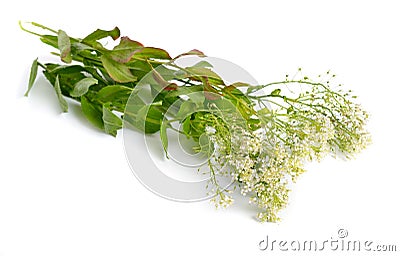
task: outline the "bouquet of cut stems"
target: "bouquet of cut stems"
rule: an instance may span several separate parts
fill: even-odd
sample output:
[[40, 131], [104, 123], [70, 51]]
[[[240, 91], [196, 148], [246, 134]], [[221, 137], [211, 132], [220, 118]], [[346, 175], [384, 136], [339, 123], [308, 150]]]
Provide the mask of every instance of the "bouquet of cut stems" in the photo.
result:
[[[168, 129], [183, 134], [195, 142], [194, 150], [207, 156], [207, 166], [211, 191], [215, 196], [211, 199], [217, 207], [226, 207], [233, 203], [232, 190], [239, 190], [241, 195], [249, 198], [249, 202], [259, 208], [258, 220], [274, 222], [279, 220], [279, 212], [288, 204], [289, 186], [304, 170], [305, 163], [323, 158], [328, 155], [351, 158], [369, 144], [370, 136], [366, 129], [368, 115], [355, 100], [356, 96], [334, 83], [335, 75], [328, 72], [313, 79], [303, 75], [301, 70], [292, 78], [286, 77], [281, 81], [257, 85], [253, 85], [243, 82], [228, 83], [217, 73], [201, 51], [193, 50], [173, 58], [163, 49], [145, 46], [127, 37], [121, 37], [118, 27], [108, 31], [99, 29], [82, 38], [73, 38], [62, 30], [55, 30], [33, 22], [34, 27], [44, 30], [48, 34], [40, 34], [21, 26], [23, 30], [39, 37], [42, 42], [55, 48], [54, 54], [60, 57], [60, 63], [43, 63], [36, 59], [32, 64], [27, 96], [33, 85], [39, 68], [54, 88], [63, 112], [68, 112], [68, 98], [80, 103], [83, 114], [90, 123], [114, 137], [125, 124], [146, 134], [159, 133], [166, 157], [168, 157]], [[178, 59], [193, 55], [200, 60], [191, 66], [177, 65]], [[217, 176], [230, 177], [235, 186], [226, 187], [220, 185]], [[103, 42], [108, 38], [115, 40], [115, 47], [107, 48]], [[151, 103], [145, 99], [145, 93], [151, 95]]]

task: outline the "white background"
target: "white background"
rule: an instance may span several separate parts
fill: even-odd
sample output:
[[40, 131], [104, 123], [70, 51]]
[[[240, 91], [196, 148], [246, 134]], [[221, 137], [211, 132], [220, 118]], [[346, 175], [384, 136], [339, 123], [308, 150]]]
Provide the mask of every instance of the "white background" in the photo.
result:
[[[303, 239], [324, 240], [335, 236], [339, 228], [348, 229], [350, 239], [368, 239], [387, 244], [396, 243], [400, 251], [399, 168], [398, 146], [400, 141], [397, 125], [400, 93], [399, 74], [400, 62], [399, 9], [395, 1], [198, 1], [194, 2], [184, 1], [27, 1], [15, 0], [3, 5], [1, 18], [0, 163], [0, 256], [29, 255], [53, 256], [72, 255], [215, 255], [219, 253], [234, 255], [265, 255], [272, 252], [259, 251], [258, 242], [266, 237], [285, 240]], [[69, 114], [61, 114], [54, 91], [40, 76], [29, 98], [24, 97], [30, 65], [34, 58], [46, 59], [52, 49], [44, 45], [36, 38], [19, 30], [17, 20], [35, 21], [57, 29], [61, 28], [73, 36], [83, 36], [98, 28], [110, 29], [117, 25], [123, 34], [150, 46], [162, 47], [174, 55], [195, 48], [202, 50], [209, 55], [229, 60], [240, 65], [251, 73], [258, 81], [266, 83], [284, 78], [286, 73], [292, 74], [301, 66], [306, 74], [322, 73], [329, 69], [336, 73], [339, 81], [359, 95], [359, 100], [371, 114], [369, 128], [373, 137], [373, 145], [355, 160], [346, 162], [330, 159], [309, 166], [309, 170], [295, 185], [290, 198], [290, 204], [282, 214], [283, 220], [278, 224], [261, 224], [254, 220], [255, 209], [241, 203], [227, 210], [217, 211], [207, 202], [184, 204], [165, 200], [149, 192], [135, 178], [126, 162], [121, 136], [114, 138], [97, 131], [85, 122], [77, 107], [71, 107]]]

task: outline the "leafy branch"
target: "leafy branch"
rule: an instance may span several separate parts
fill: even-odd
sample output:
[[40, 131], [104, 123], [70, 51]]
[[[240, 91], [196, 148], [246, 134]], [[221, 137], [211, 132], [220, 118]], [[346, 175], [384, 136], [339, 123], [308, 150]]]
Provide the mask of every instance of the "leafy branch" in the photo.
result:
[[[56, 49], [53, 54], [60, 57], [60, 63], [41, 63], [37, 58], [32, 63], [26, 96], [31, 91], [40, 67], [47, 79], [53, 86], [63, 112], [68, 112], [68, 98], [78, 102], [86, 119], [96, 127], [113, 136], [126, 124], [145, 133], [158, 133], [168, 159], [168, 129], [181, 133], [194, 140], [197, 144], [194, 149], [207, 154], [210, 179], [216, 195], [213, 200], [217, 206], [227, 206], [234, 202], [229, 189], [218, 186], [217, 176], [232, 177], [243, 196], [247, 196], [261, 210], [258, 216], [261, 221], [277, 221], [279, 211], [285, 207], [288, 201], [288, 183], [295, 180], [304, 170], [304, 165], [307, 161], [323, 159], [326, 155], [352, 157], [371, 142], [366, 126], [369, 114], [358, 104], [354, 102], [355, 97], [350, 92], [331, 87], [335, 76], [327, 72], [328, 80], [315, 81], [306, 76], [301, 76], [301, 69], [294, 78], [255, 86], [240, 82], [228, 84], [215, 72], [211, 64], [203, 59], [191, 66], [183, 67], [177, 64], [176, 60], [184, 56], [206, 57], [201, 51], [193, 50], [173, 58], [163, 48], [149, 47], [127, 37], [120, 37], [120, 29], [105, 30], [99, 29], [81, 38], [70, 37], [64, 30], [55, 30], [37, 23], [32, 23], [20, 24], [21, 29], [37, 37], [44, 43]], [[117, 44], [111, 49], [101, 43], [104, 39], [114, 40]], [[28, 29], [23, 25], [31, 25], [36, 30], [43, 30], [45, 35]], [[147, 93], [153, 97], [149, 103], [143, 95]], [[174, 127], [175, 122], [180, 123], [181, 129]]]

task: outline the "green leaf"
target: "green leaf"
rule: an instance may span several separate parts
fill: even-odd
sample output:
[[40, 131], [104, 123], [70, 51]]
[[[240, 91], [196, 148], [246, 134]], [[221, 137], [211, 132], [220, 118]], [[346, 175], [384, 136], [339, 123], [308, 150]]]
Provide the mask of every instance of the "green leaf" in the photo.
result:
[[183, 121], [182, 125], [182, 129], [185, 135], [189, 138], [190, 133], [191, 129], [191, 116], [187, 116], [185, 120]]
[[149, 63], [149, 62], [141, 60], [132, 60], [125, 64], [130, 68], [128, 69], [130, 69], [134, 71], [138, 71], [145, 72], [145, 74], [146, 74], [152, 70], [152, 66]]
[[69, 96], [74, 87], [75, 84], [86, 77], [83, 73], [79, 72], [73, 72], [69, 73], [69, 72], [64, 73], [62, 72], [58, 73], [56, 72], [54, 73], [50, 71], [55, 69], [60, 65], [58, 64], [45, 64], [43, 74], [47, 79], [54, 87], [55, 83], [56, 75], [60, 75], [59, 76], [60, 87], [64, 95]]
[[204, 96], [209, 100], [215, 100], [220, 98], [220, 95], [216, 89], [212, 86], [211, 85], [209, 81], [211, 80], [207, 77], [201, 77], [202, 82], [203, 80], [204, 92]]
[[122, 83], [133, 82], [137, 80], [137, 78], [132, 74], [127, 66], [116, 61], [106, 55], [102, 55], [101, 58], [102, 63], [104, 67], [109, 75], [114, 81]]
[[73, 42], [71, 45], [71, 51], [77, 54], [78, 54], [85, 51], [93, 51], [94, 49], [90, 46], [89, 45], [78, 42]]
[[103, 130], [104, 128], [102, 107], [89, 101], [86, 96], [82, 96], [84, 97], [81, 97], [81, 105], [82, 111], [87, 120], [91, 123], [96, 127]]
[[134, 58], [141, 59], [165, 59], [170, 60], [171, 58], [169, 54], [164, 50], [159, 48], [149, 47], [143, 47], [135, 52], [133, 56]]
[[276, 89], [272, 91], [270, 95], [279, 95], [281, 93], [281, 89]]
[[117, 26], [114, 29], [109, 31], [105, 30], [98, 29], [87, 36], [81, 41], [86, 42], [92, 42], [105, 38], [109, 36], [114, 40], [118, 39], [120, 35], [120, 31]]
[[63, 112], [68, 112], [68, 104], [64, 97], [63, 97], [60, 86], [59, 80], [59, 76], [57, 75], [55, 82], [54, 89], [55, 87], [56, 94], [61, 108]]
[[136, 76], [138, 79], [139, 80], [146, 76], [153, 68], [151, 64], [146, 60], [135, 60], [131, 59], [130, 61], [126, 63], [126, 64], [134, 76]]
[[97, 93], [96, 98], [98, 100], [101, 102], [106, 103], [111, 103], [114, 105], [119, 105], [124, 108], [133, 90], [134, 89], [121, 85], [110, 85], [112, 86], [107, 86], [103, 88]]
[[195, 55], [201, 57], [206, 57], [206, 55], [202, 52], [196, 49], [194, 49], [190, 51], [179, 55], [174, 58], [175, 59], [177, 59], [183, 56], [191, 55]]
[[[198, 85], [195, 85], [191, 86], [179, 86], [176, 90], [169, 92], [166, 96], [166, 98], [175, 97], [184, 95], [188, 95], [194, 92], [199, 92], [203, 91], [203, 86]], [[196, 104], [197, 100], [196, 99], [192, 99]], [[192, 96], [195, 97], [197, 96]], [[194, 93], [193, 95], [195, 95]]]
[[168, 86], [169, 82], [166, 81], [157, 71], [158, 70], [153, 69], [151, 73], [152, 77], [157, 84], [161, 86], [160, 90], [161, 89], [162, 89]]
[[[154, 133], [160, 130], [161, 122], [163, 118], [163, 113], [159, 110], [158, 110], [156, 106], [152, 105], [144, 105], [139, 108], [137, 112], [131, 113], [128, 112], [128, 115], [130, 115], [134, 118], [134, 122], [133, 125], [137, 128], [143, 131], [145, 131], [145, 133]], [[127, 111], [124, 112], [127, 113]]]
[[71, 50], [71, 44], [69, 36], [62, 30], [59, 30], [58, 33], [58, 48], [60, 51], [60, 56], [62, 61], [66, 63], [71, 63], [72, 59]]
[[168, 64], [162, 64], [164, 65], [159, 65], [155, 68], [160, 75], [167, 81], [169, 81], [179, 79], [183, 79], [186, 77], [186, 73], [184, 71], [183, 73], [180, 77], [178, 72], [177, 74], [177, 70], [172, 69], [168, 67]]
[[108, 84], [106, 78], [99, 74], [98, 69], [99, 71], [99, 69], [95, 67], [85, 66], [83, 70], [92, 75], [92, 77], [98, 80], [98, 84], [104, 83], [102, 84]]
[[191, 67], [207, 68], [213, 68], [213, 65], [210, 63], [206, 61], [202, 61], [198, 62]]
[[82, 73], [79, 75], [82, 75], [84, 79], [88, 75], [84, 75], [84, 73], [89, 73], [94, 78], [98, 80], [99, 84], [102, 83], [107, 84], [107, 82], [98, 72], [97, 68], [92, 67], [88, 66], [74, 65], [51, 65], [47, 64], [47, 71], [54, 74], [61, 75], [74, 75], [78, 76], [77, 73]]
[[224, 83], [221, 77], [213, 71], [211, 69], [204, 67], [199, 67], [194, 66], [190, 67], [187, 67], [186, 70], [188, 70], [190, 74], [189, 73], [189, 77], [193, 76], [206, 77], [211, 84], [218, 85], [224, 85]]
[[103, 118], [104, 128], [105, 132], [115, 137], [117, 134], [117, 130], [121, 129], [122, 127], [122, 120], [117, 116], [108, 108], [110, 106], [107, 106], [103, 105], [103, 113], [102, 120]]
[[34, 83], [37, 76], [38, 66], [38, 58], [36, 58], [33, 62], [31, 66], [30, 75], [28, 84], [28, 88], [24, 95], [24, 96], [28, 96], [28, 95], [30, 91], [33, 86]]
[[58, 38], [57, 36], [49, 35], [42, 35], [40, 39], [42, 42], [55, 48], [58, 48]]
[[203, 92], [198, 92], [194, 93], [191, 93], [187, 95], [194, 104], [198, 107], [203, 107], [204, 105], [205, 97], [205, 93]]
[[181, 119], [185, 118], [190, 114], [196, 111], [197, 107], [196, 108], [196, 104], [191, 101], [187, 100], [182, 103], [178, 112], [176, 115], [176, 118]]
[[88, 77], [81, 80], [75, 84], [73, 90], [70, 94], [73, 97], [78, 97], [82, 96], [88, 92], [90, 86], [94, 85], [98, 83], [98, 80], [94, 78], [90, 77]]
[[240, 104], [251, 105], [252, 103], [251, 101], [241, 90], [237, 89], [235, 85], [231, 85], [222, 89], [222, 93], [223, 92], [225, 97], [230, 100], [235, 104], [239, 103]]
[[254, 131], [255, 131], [259, 129], [260, 127], [261, 122], [259, 118], [251, 118], [247, 119], [247, 124], [253, 132]]
[[47, 69], [50, 73], [52, 73], [60, 75], [65, 74], [78, 73], [86, 70], [85, 69], [85, 68], [79, 65], [57, 65], [53, 66], [48, 66]]
[[261, 121], [263, 121], [265, 123], [270, 123], [271, 121], [271, 117], [270, 119], [272, 111], [268, 108], [263, 108], [257, 111], [257, 115]]
[[136, 41], [132, 40], [127, 37], [122, 37], [119, 44], [115, 46], [113, 50], [109, 52], [109, 56], [116, 61], [120, 63], [124, 63], [128, 62], [137, 50], [143, 48], [142, 44]]
[[[75, 49], [73, 47], [71, 51], [75, 51], [74, 54], [78, 55], [83, 58], [82, 61], [82, 63], [86, 66], [94, 66], [98, 64], [98, 54], [94, 49], [92, 50], [86, 50], [78, 51]], [[105, 49], [101, 49], [101, 47], [97, 47], [97, 49], [99, 52]]]
[[164, 150], [167, 158], [169, 158], [168, 155], [168, 143], [167, 128], [168, 124], [169, 124], [167, 120], [165, 119], [161, 122], [160, 131], [160, 137], [162, 144]]
[[241, 87], [246, 87], [246, 88], [251, 86], [250, 84], [242, 82], [236, 82], [230, 85], [231, 86], [232, 86], [236, 88]]

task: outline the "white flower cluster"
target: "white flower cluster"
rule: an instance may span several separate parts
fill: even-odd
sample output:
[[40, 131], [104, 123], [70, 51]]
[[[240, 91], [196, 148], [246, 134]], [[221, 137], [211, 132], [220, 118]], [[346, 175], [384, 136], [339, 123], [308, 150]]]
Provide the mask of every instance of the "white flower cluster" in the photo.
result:
[[[343, 155], [348, 158], [364, 149], [370, 142], [369, 133], [365, 130], [368, 115], [361, 107], [350, 100], [348, 93], [331, 91], [325, 84], [300, 81], [296, 82], [313, 86], [310, 91], [295, 98], [289, 98], [276, 93], [267, 101], [277, 107], [270, 110], [261, 109], [256, 116], [260, 122], [257, 128], [235, 121], [235, 117], [228, 118], [227, 125], [221, 125], [218, 121], [208, 126], [204, 129], [214, 147], [214, 151], [209, 162], [213, 177], [212, 182], [216, 187], [214, 201], [216, 205], [226, 207], [234, 201], [231, 196], [227, 194], [228, 190], [219, 187], [215, 176], [231, 176], [234, 180], [242, 195], [250, 197], [250, 203], [256, 205], [260, 210], [258, 217], [261, 221], [275, 222], [279, 219], [278, 212], [288, 204], [289, 184], [295, 181], [298, 176], [305, 171], [304, 166], [307, 161], [319, 160], [328, 155]], [[278, 104], [277, 100], [282, 100]]]
[[[304, 164], [308, 161], [321, 159], [338, 147], [337, 140], [343, 140], [342, 145], [348, 146], [353, 145], [345, 153], [353, 153], [365, 147], [367, 142], [350, 140], [344, 132], [333, 125], [330, 118], [317, 112], [313, 117], [299, 112], [294, 115], [287, 115], [284, 120], [273, 119], [273, 123], [254, 131], [240, 126], [232, 125], [229, 133], [230, 139], [230, 147], [226, 142], [226, 135], [222, 136], [213, 129], [207, 128], [209, 136], [216, 149], [213, 156], [216, 171], [224, 169], [224, 173], [217, 173], [221, 175], [226, 175], [226, 170], [230, 171], [243, 196], [249, 196], [251, 203], [257, 206], [261, 211], [257, 217], [262, 221], [274, 222], [279, 220], [278, 212], [287, 205], [289, 190], [288, 186], [290, 182], [295, 181], [299, 174], [304, 173]], [[232, 198], [219, 191], [218, 196], [212, 200], [217, 204], [225, 207], [233, 202]], [[226, 165], [230, 168], [220, 168]], [[342, 151], [345, 146], [341, 146]], [[360, 134], [359, 138], [364, 137]], [[284, 121], [286, 125], [282, 125]]]

